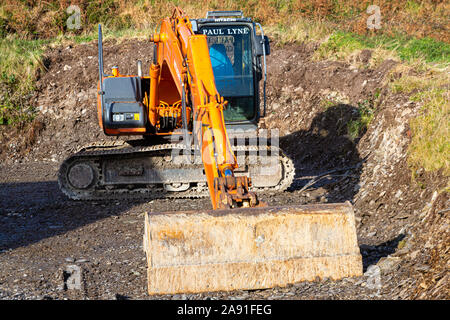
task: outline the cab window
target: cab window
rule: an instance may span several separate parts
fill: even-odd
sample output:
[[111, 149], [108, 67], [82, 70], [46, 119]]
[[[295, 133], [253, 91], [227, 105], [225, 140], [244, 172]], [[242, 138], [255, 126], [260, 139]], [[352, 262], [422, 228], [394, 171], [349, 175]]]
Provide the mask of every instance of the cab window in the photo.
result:
[[248, 26], [206, 26], [200, 29], [201, 33], [207, 35], [207, 39], [211, 61], [217, 88], [219, 92], [228, 102], [228, 106], [224, 113], [225, 121], [241, 121], [252, 120], [255, 116], [254, 93], [254, 84], [252, 63], [251, 30]]

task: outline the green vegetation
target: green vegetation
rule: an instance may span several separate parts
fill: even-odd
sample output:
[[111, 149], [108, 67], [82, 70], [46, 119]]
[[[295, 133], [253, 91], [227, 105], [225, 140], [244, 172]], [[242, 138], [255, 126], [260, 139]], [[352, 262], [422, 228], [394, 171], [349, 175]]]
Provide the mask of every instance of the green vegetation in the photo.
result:
[[420, 166], [427, 171], [434, 171], [442, 169], [445, 175], [450, 175], [450, 129], [450, 95], [447, 89], [434, 88], [428, 90], [420, 91], [412, 96], [411, 100], [422, 104], [421, 115], [413, 119], [410, 124], [413, 135], [411, 143], [409, 147], [409, 163], [414, 173]]
[[450, 126], [450, 93], [448, 89], [450, 86], [450, 79], [447, 73], [449, 69], [439, 70], [430, 68], [426, 71], [418, 75], [405, 75], [395, 80], [390, 84], [391, 90], [395, 93], [400, 93], [409, 94], [411, 101], [418, 103], [422, 106], [421, 112], [419, 116], [411, 120], [410, 125], [412, 133], [412, 139], [408, 150], [409, 154], [408, 160], [414, 175], [415, 170], [423, 168], [427, 171], [434, 171], [442, 169], [445, 175], [450, 175], [450, 143], [449, 138], [450, 134], [449, 130]]
[[[30, 98], [34, 89], [36, 77], [41, 72], [45, 72], [46, 68], [43, 59], [43, 54], [47, 46], [62, 45], [72, 43], [76, 44], [90, 42], [98, 39], [96, 31], [87, 34], [67, 36], [61, 35], [52, 39], [43, 39], [27, 40], [19, 39], [13, 36], [9, 36], [0, 40], [0, 124], [18, 125], [32, 121], [35, 116], [35, 111], [30, 102]], [[150, 30], [137, 30], [127, 29], [117, 30], [104, 28], [104, 39], [122, 39], [132, 37], [143, 37], [148, 36]]]
[[320, 102], [321, 107], [322, 107], [324, 111], [325, 109], [325, 111], [334, 106], [337, 104], [335, 101], [329, 99], [325, 99]]
[[[100, 1], [84, 0], [69, 1], [65, 0], [31, 1], [3, 0], [0, 6], [0, 35], [16, 33], [21, 37], [34, 38], [53, 38], [63, 33], [81, 34], [90, 33], [99, 21], [113, 30], [150, 28], [158, 24], [161, 18], [170, 14], [171, 8], [175, 5], [181, 6], [189, 16], [204, 17], [208, 10], [242, 10], [246, 16], [250, 16], [266, 26], [282, 25], [288, 29], [300, 19], [329, 24], [332, 28], [364, 35], [383, 34], [387, 35], [406, 34], [418, 38], [431, 37], [439, 41], [450, 42], [448, 13], [450, 9], [449, 1], [423, 0], [394, 1], [390, 0], [362, 0], [358, 1], [346, 0], [208, 0], [201, 1], [195, 0], [104, 0]], [[375, 31], [367, 29], [367, 18], [372, 14], [366, 12], [369, 5], [379, 5], [382, 18], [382, 28]], [[68, 30], [65, 23], [70, 15], [66, 10], [71, 5], [77, 5], [80, 9], [81, 30]]]
[[280, 44], [284, 44], [298, 42], [307, 42], [318, 41], [320, 42], [327, 38], [333, 30], [333, 28], [330, 24], [323, 21], [316, 21], [306, 18], [300, 17], [288, 24], [280, 22], [274, 25], [265, 26], [266, 32]]
[[372, 120], [374, 116], [374, 109], [373, 104], [368, 100], [366, 100], [358, 104], [358, 117], [354, 120], [350, 120], [347, 124], [347, 133], [351, 140], [355, 140], [357, 138], [361, 137], [366, 131], [368, 126]]
[[[410, 123], [412, 138], [408, 151], [409, 155], [408, 161], [413, 173], [419, 168], [423, 168], [427, 171], [434, 171], [442, 169], [445, 175], [450, 174], [450, 144], [449, 140], [450, 112], [449, 94], [450, 80], [448, 76], [448, 69], [450, 65], [450, 45], [430, 38], [417, 39], [398, 35], [394, 37], [383, 35], [378, 35], [371, 37], [365, 37], [352, 33], [341, 31], [335, 31], [328, 40], [323, 42], [315, 54], [315, 59], [322, 59], [345, 60], [351, 62], [353, 57], [364, 49], [372, 49], [372, 56], [370, 64], [374, 66], [388, 58], [404, 61], [393, 72], [401, 75], [391, 79], [390, 87], [393, 93], [401, 93], [410, 95], [410, 100], [422, 104], [421, 115], [413, 119]], [[352, 120], [347, 124], [348, 134], [352, 140], [363, 134], [374, 115], [374, 109], [370, 107], [368, 103], [359, 104], [360, 117], [356, 120]]]
[[30, 95], [34, 88], [36, 72], [46, 70], [42, 59], [42, 54], [44, 50], [44, 44], [48, 41], [44, 40], [28, 40], [10, 39], [0, 39], [0, 124], [13, 124], [30, 121], [35, 116], [30, 101]]
[[383, 35], [376, 35], [372, 37], [366, 37], [353, 33], [342, 31], [336, 31], [330, 36], [328, 40], [321, 44], [315, 56], [320, 59], [329, 58], [343, 59], [357, 50], [368, 49], [381, 49], [391, 51], [397, 55], [399, 59], [409, 62], [418, 59], [422, 59], [427, 62], [445, 64], [449, 64], [450, 50], [450, 44], [438, 41], [431, 38], [425, 38], [419, 39], [398, 35], [394, 37]]

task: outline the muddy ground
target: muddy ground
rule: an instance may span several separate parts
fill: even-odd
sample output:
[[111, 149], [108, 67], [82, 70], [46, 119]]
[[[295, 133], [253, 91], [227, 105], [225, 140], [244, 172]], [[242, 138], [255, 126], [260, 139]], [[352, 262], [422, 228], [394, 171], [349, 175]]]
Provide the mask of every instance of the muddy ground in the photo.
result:
[[[371, 51], [363, 51], [358, 58], [358, 67], [341, 62], [315, 61], [311, 57], [317, 48], [315, 44], [274, 47], [268, 62], [268, 111], [260, 126], [280, 129], [280, 146], [294, 159], [297, 177], [289, 190], [280, 194], [266, 194], [261, 196], [269, 205], [280, 204], [350, 201], [354, 204], [359, 245], [363, 259], [365, 276], [334, 281], [325, 278], [315, 282], [303, 282], [275, 289], [166, 296], [148, 296], [146, 292], [146, 262], [142, 246], [143, 212], [196, 209], [210, 206], [209, 199], [132, 201], [108, 201], [84, 202], [68, 200], [59, 190], [56, 178], [59, 162], [82, 146], [98, 140], [115, 140], [105, 136], [99, 128], [96, 115], [97, 47], [95, 43], [51, 48], [47, 51], [45, 62], [48, 71], [40, 75], [33, 103], [40, 113], [32, 125], [12, 130], [5, 127], [0, 128], [0, 299], [266, 299], [448, 299], [449, 223], [449, 193], [439, 193], [448, 180], [440, 173], [417, 172], [417, 179], [413, 181], [406, 160], [411, 133], [407, 121], [419, 112], [420, 105], [409, 102], [408, 96], [392, 94], [387, 87], [387, 75], [396, 63], [388, 60], [373, 68], [368, 67]], [[144, 70], [148, 70], [151, 59], [152, 46], [146, 41], [105, 42], [105, 69], [118, 65], [122, 74], [135, 72], [137, 59], [143, 60]], [[358, 121], [361, 108], [372, 109], [374, 116], [367, 129], [357, 137], [349, 137], [347, 128], [349, 121]], [[71, 265], [79, 266], [82, 272], [82, 289], [69, 289], [66, 268]], [[318, 181], [305, 187], [315, 176]]]

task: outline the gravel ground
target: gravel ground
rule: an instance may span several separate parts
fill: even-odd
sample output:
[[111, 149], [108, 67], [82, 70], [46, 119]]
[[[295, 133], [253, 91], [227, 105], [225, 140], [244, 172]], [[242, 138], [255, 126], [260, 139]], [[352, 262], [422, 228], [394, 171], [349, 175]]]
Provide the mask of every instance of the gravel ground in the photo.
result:
[[[2, 267], [0, 274], [0, 299], [183, 299], [365, 299], [380, 298], [379, 291], [371, 282], [370, 275], [358, 278], [352, 278], [335, 281], [324, 279], [319, 282], [304, 282], [286, 287], [263, 290], [228, 292], [186, 295], [147, 296], [146, 291], [146, 260], [142, 248], [143, 222], [143, 212], [194, 209], [199, 209], [209, 205], [209, 199], [191, 200], [155, 200], [140, 203], [120, 201], [106, 202], [82, 202], [69, 200], [59, 191], [56, 179], [55, 163], [29, 163], [1, 167], [0, 216], [1, 222], [0, 263]], [[308, 197], [300, 196], [296, 191], [278, 195], [264, 195], [270, 204], [287, 204], [293, 201], [308, 202]], [[80, 289], [71, 289], [67, 281], [67, 270], [74, 265], [81, 269], [82, 281]], [[380, 251], [376, 250], [364, 254], [364, 260], [379, 259]], [[312, 198], [319, 197], [318, 190]]]

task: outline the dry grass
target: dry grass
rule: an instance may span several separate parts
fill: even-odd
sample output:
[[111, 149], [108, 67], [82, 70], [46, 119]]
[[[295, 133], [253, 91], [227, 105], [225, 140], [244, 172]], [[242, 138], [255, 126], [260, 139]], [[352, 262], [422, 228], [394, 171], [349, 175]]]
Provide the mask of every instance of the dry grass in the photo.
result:
[[[450, 82], [447, 73], [447, 79], [440, 79], [436, 80], [428, 79], [419, 79], [415, 77], [411, 79], [406, 78], [403, 82], [407, 82], [406, 89], [416, 93], [411, 96], [411, 100], [422, 104], [421, 114], [410, 121], [410, 126], [413, 133], [412, 140], [408, 150], [409, 156], [408, 160], [413, 173], [419, 168], [423, 168], [427, 171], [434, 171], [442, 169], [445, 176], [450, 175], [450, 90]], [[442, 85], [438, 84], [442, 81]]]
[[315, 21], [307, 18], [299, 17], [291, 23], [287, 25], [277, 24], [279, 25], [270, 25], [265, 27], [265, 32], [277, 40], [278, 44], [282, 44], [298, 42], [325, 42], [332, 32], [333, 28], [330, 24], [325, 21]]
[[410, 121], [410, 126], [412, 133], [412, 138], [408, 152], [408, 161], [414, 176], [417, 169], [423, 168], [427, 171], [436, 171], [442, 169], [445, 176], [450, 176], [450, 89], [450, 68], [437, 68], [426, 64], [417, 60], [415, 65], [410, 65], [400, 64], [391, 71], [391, 78], [390, 87], [393, 93], [406, 94], [410, 95], [410, 100], [421, 105], [420, 115]]
[[[136, 28], [150, 29], [159, 23], [161, 17], [169, 15], [173, 5], [181, 5], [186, 13], [193, 17], [204, 17], [208, 10], [240, 10], [264, 25], [272, 28], [280, 26], [299, 35], [299, 39], [306, 39], [303, 30], [308, 30], [307, 25], [300, 29], [295, 26], [300, 18], [326, 22], [334, 28], [363, 35], [384, 34], [390, 36], [406, 34], [419, 38], [430, 37], [440, 41], [450, 42], [450, 2], [438, 0], [411, 0], [405, 1], [379, 0], [374, 3], [372, 0], [353, 1], [349, 0], [196, 0], [144, 0], [137, 1], [127, 0], [104, 0], [100, 1], [80, 0], [65, 0], [31, 1], [3, 0], [0, 6], [0, 35], [6, 33], [16, 33], [22, 37], [31, 38], [52, 38], [62, 33], [84, 34], [92, 32], [99, 21], [115, 30], [127, 28]], [[73, 31], [67, 30], [66, 21], [69, 15], [65, 11], [69, 5], [78, 5], [81, 10], [82, 29]], [[370, 14], [365, 11], [372, 3], [380, 6], [382, 29], [373, 31], [367, 28], [367, 20]], [[285, 41], [290, 41], [296, 37], [290, 34]]]
[[[399, 62], [386, 77], [385, 82], [394, 94], [405, 94], [410, 96], [410, 100], [418, 103], [421, 107], [420, 115], [410, 121], [412, 137], [408, 152], [408, 161], [414, 176], [415, 171], [422, 167], [427, 171], [436, 171], [441, 170], [447, 177], [450, 173], [450, 142], [449, 138], [450, 116], [450, 46], [445, 43], [440, 43], [428, 38], [419, 40], [415, 39], [380, 37], [368, 38], [360, 37], [355, 34], [341, 31], [336, 31], [325, 41], [321, 45], [314, 55], [315, 60], [334, 60], [345, 61], [361, 68], [375, 68], [388, 59]], [[348, 127], [350, 136], [357, 136], [363, 123], [351, 122]], [[361, 62], [359, 58], [361, 50], [371, 49], [371, 57], [368, 64]], [[372, 119], [370, 112], [364, 120], [369, 123]]]
[[417, 64], [417, 61], [426, 62], [443, 66], [448, 66], [450, 62], [450, 44], [434, 40], [430, 38], [417, 39], [404, 36], [391, 37], [385, 36], [364, 37], [357, 34], [339, 30], [332, 33], [320, 46], [313, 56], [317, 60], [337, 60], [351, 62], [358, 56], [362, 49], [372, 49], [372, 55], [370, 65], [373, 68], [386, 59], [390, 59], [398, 61], [405, 61], [409, 64]]
[[393, 68], [388, 76], [391, 79], [390, 84], [391, 90], [395, 93], [399, 93], [414, 94], [418, 92], [436, 89], [445, 89], [450, 87], [450, 67], [442, 68], [437, 68], [428, 64], [426, 64], [422, 61], [416, 60], [414, 64], [399, 64]]
[[409, 163], [413, 171], [421, 167], [428, 171], [435, 171], [441, 169], [446, 176], [450, 175], [450, 113], [450, 95], [448, 90], [440, 89], [432, 89], [427, 91], [423, 91], [415, 95], [412, 99], [423, 104], [422, 114], [410, 122], [411, 129], [413, 133], [413, 137], [409, 149]]

